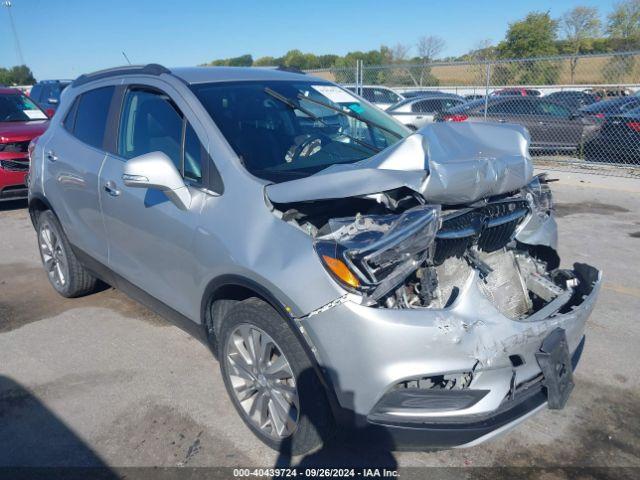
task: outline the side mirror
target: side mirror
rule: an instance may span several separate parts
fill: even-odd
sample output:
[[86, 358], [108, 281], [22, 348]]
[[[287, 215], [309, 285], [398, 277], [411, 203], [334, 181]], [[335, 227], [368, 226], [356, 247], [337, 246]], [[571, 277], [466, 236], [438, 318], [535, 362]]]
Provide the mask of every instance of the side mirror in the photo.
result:
[[176, 206], [182, 210], [188, 209], [191, 204], [191, 195], [182, 177], [170, 158], [161, 151], [152, 152], [132, 158], [125, 163], [124, 170], [122, 177], [123, 182], [127, 187], [154, 189], [162, 191]]
[[47, 101], [47, 103], [53, 105], [57, 105], [59, 102], [59, 100], [55, 98], [48, 98]]

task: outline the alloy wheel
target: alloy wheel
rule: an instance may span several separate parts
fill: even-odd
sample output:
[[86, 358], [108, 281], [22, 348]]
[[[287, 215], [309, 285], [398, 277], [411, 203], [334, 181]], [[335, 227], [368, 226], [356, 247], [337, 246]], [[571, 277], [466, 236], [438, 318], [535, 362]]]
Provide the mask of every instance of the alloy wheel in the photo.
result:
[[68, 261], [60, 238], [55, 231], [45, 224], [40, 230], [39, 239], [39, 245], [42, 258], [45, 269], [50, 279], [57, 287], [62, 288], [66, 285], [68, 276]]
[[281, 349], [267, 333], [255, 325], [241, 324], [232, 331], [226, 343], [225, 358], [227, 369], [235, 398], [240, 405], [247, 419], [262, 432], [278, 441], [294, 433], [297, 427], [299, 418], [299, 401], [294, 374], [289, 363]]

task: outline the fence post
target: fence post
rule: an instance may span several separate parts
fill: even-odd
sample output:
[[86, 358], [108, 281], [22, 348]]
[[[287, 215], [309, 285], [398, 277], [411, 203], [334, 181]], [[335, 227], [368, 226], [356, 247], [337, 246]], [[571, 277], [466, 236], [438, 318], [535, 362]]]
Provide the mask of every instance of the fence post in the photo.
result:
[[491, 64], [488, 60], [487, 62], [486, 69], [486, 82], [485, 95], [484, 116], [485, 121], [487, 118], [488, 102], [489, 90], [491, 71]]

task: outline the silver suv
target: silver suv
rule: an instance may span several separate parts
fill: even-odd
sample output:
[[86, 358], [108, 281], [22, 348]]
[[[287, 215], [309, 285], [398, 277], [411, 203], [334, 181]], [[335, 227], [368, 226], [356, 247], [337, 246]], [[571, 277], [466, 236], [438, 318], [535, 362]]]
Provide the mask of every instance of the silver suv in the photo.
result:
[[217, 356], [231, 401], [249, 428], [266, 444], [298, 454], [314, 449], [339, 430], [361, 431], [390, 445], [458, 446], [477, 443], [504, 431], [542, 407], [562, 408], [573, 386], [572, 373], [583, 347], [585, 322], [594, 306], [601, 274], [586, 264], [560, 269], [551, 194], [545, 176], [534, 177], [528, 150], [528, 134], [521, 126], [477, 123], [430, 125], [414, 133], [366, 101], [324, 79], [270, 69], [230, 68], [167, 69], [158, 65], [114, 69], [81, 76], [63, 92], [59, 110], [32, 150], [29, 206], [45, 270], [53, 287], [63, 296], [75, 297], [91, 293], [100, 279], [148, 305], [209, 343]]

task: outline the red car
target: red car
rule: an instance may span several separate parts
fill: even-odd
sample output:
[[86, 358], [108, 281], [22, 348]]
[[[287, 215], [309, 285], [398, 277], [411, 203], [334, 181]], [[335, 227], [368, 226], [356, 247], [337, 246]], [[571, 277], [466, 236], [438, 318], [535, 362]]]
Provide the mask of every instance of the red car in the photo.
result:
[[539, 90], [523, 88], [507, 88], [495, 91], [491, 94], [494, 96], [539, 96], [542, 94]]
[[0, 88], [0, 201], [10, 199], [27, 197], [26, 176], [29, 170], [28, 146], [31, 141], [40, 135], [47, 129], [49, 122], [47, 115], [33, 101], [16, 89]]

